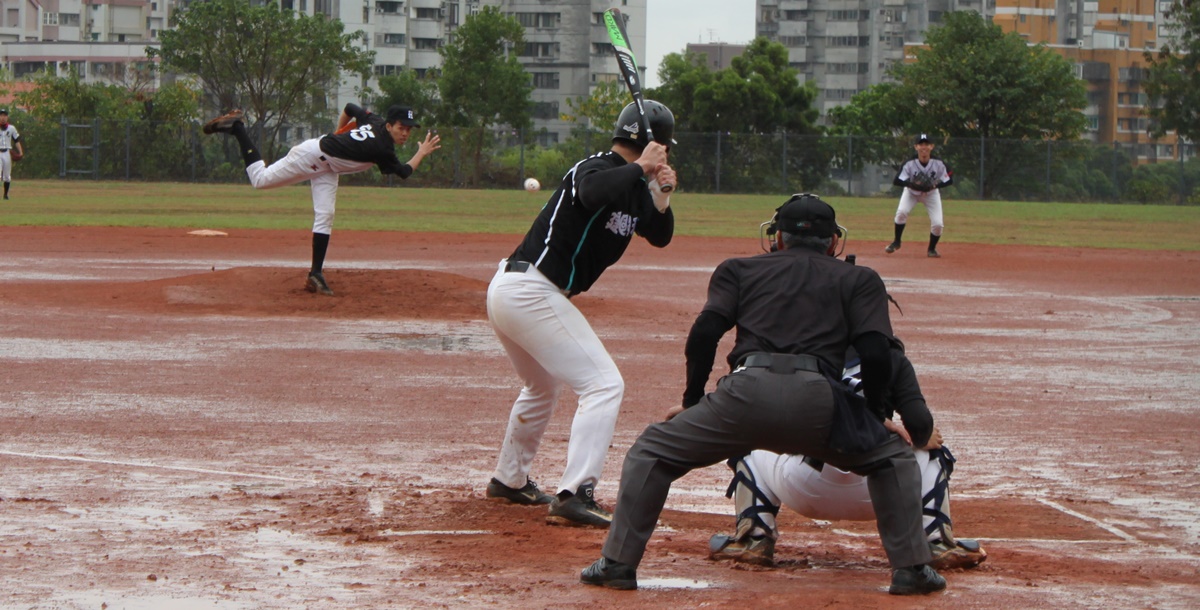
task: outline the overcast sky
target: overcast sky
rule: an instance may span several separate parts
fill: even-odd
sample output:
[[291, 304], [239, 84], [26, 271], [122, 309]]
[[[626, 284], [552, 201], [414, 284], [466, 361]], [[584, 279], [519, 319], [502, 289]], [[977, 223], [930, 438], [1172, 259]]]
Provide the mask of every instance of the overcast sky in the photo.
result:
[[682, 52], [688, 43], [707, 42], [724, 42], [734, 44], [746, 44], [754, 38], [755, 26], [755, 0], [647, 0], [647, 59], [638, 62], [646, 67], [646, 86], [654, 87], [660, 85], [657, 72], [662, 59], [669, 53]]

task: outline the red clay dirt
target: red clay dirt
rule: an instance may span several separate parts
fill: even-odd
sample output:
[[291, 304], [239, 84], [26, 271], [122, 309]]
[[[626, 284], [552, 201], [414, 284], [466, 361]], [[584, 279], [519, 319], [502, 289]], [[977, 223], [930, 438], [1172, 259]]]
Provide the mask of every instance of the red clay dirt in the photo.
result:
[[[578, 584], [578, 572], [598, 556], [604, 532], [546, 525], [544, 509], [497, 505], [483, 499], [518, 381], [485, 319], [486, 283], [520, 236], [337, 232], [325, 272], [336, 297], [304, 293], [308, 233], [234, 230], [228, 237], [193, 237], [183, 230], [0, 227], [0, 368], [0, 608], [209, 608], [598, 607], [1073, 607], [1190, 608], [1200, 606], [1200, 443], [1196, 443], [1200, 353], [1200, 254], [970, 245], [942, 242], [942, 259], [927, 259], [918, 242], [885, 256], [882, 243], [850, 243], [860, 263], [879, 270], [903, 311], [892, 312], [948, 444], [959, 459], [951, 485], [956, 532], [982, 540], [991, 557], [979, 569], [948, 572], [948, 592], [914, 600], [886, 595], [889, 572], [872, 523], [813, 522], [783, 511], [777, 569], [747, 568], [706, 559], [707, 539], [732, 527], [723, 464], [697, 471], [677, 482], [639, 573], [640, 591], [619, 593]], [[639, 243], [587, 293], [575, 299], [624, 372], [627, 396], [597, 496], [611, 506], [623, 455], [640, 431], [680, 400], [684, 338], [703, 301], [710, 272], [724, 258], [758, 253], [756, 240], [680, 238], [662, 251]], [[567, 391], [535, 463], [534, 478], [553, 492], [563, 465], [574, 399]]]

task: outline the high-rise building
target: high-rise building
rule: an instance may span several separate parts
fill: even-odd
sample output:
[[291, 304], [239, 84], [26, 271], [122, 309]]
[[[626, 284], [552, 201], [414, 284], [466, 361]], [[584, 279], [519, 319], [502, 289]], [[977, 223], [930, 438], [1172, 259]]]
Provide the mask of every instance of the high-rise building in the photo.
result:
[[942, 15], [949, 11], [970, 10], [988, 15], [995, 0], [756, 0], [756, 34], [781, 43], [789, 49], [789, 64], [800, 72], [803, 80], [814, 82], [820, 91], [816, 104], [823, 117], [834, 107], [848, 104], [853, 95], [885, 80], [892, 64], [905, 60], [904, 44], [923, 43], [925, 31], [933, 24], [940, 23]]
[[[407, 70], [423, 73], [441, 65], [440, 49], [468, 17], [488, 5], [517, 19], [525, 29], [525, 48], [513, 49], [529, 73], [533, 85], [534, 125], [541, 143], [550, 144], [566, 138], [572, 125], [559, 119], [569, 99], [588, 95], [597, 83], [619, 79], [619, 71], [602, 18], [605, 10], [618, 7], [627, 18], [629, 41], [637, 58], [645, 57], [647, 0], [281, 0], [281, 7], [309, 15], [320, 14], [343, 21], [347, 31], [365, 31], [368, 35], [366, 46], [377, 54], [372, 76], [365, 80], [349, 75], [331, 96], [334, 107], [360, 100], [363, 87], [377, 88], [379, 77]], [[38, 3], [8, 1], [0, 19], [0, 61], [16, 77], [50, 69], [63, 76], [73, 67], [88, 81], [126, 82], [131, 68], [146, 61], [144, 47], [155, 44], [175, 7], [204, 0], [43, 0]]]

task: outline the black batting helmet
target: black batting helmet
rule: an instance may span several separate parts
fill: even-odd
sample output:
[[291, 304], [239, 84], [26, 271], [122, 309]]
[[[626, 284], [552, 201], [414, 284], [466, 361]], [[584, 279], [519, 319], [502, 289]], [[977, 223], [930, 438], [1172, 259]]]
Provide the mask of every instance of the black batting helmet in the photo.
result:
[[[667, 146], [675, 144], [673, 136], [675, 122], [672, 111], [661, 103], [651, 100], [643, 100], [643, 107], [655, 141]], [[630, 142], [643, 148], [649, 143], [635, 103], [630, 103], [622, 110], [617, 119], [614, 131], [613, 141], [622, 140]]]

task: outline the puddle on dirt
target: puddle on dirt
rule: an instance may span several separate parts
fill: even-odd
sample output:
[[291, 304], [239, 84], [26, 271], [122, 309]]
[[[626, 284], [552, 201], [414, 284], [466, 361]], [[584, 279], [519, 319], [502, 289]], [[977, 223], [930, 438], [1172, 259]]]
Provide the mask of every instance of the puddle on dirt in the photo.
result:
[[713, 586], [711, 583], [692, 579], [682, 578], [655, 578], [651, 579], [638, 579], [638, 587], [642, 589], [707, 589]]

